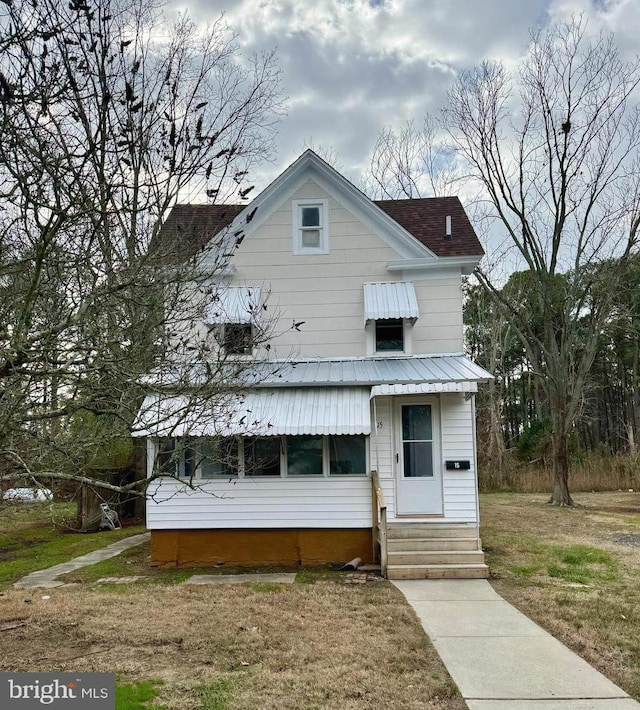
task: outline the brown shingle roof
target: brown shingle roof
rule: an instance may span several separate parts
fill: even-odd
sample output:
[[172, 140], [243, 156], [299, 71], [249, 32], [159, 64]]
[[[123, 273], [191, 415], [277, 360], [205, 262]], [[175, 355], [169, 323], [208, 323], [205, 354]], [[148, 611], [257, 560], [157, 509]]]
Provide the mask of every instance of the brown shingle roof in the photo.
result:
[[235, 218], [247, 205], [233, 205], [221, 204], [217, 205], [187, 204], [181, 204], [173, 207], [152, 245], [151, 250], [155, 258], [163, 262], [173, 263], [182, 261], [192, 256], [202, 249], [211, 239], [217, 233], [232, 222]]
[[[431, 198], [388, 200], [374, 201], [378, 206], [403, 227], [438, 256], [446, 257], [461, 256], [482, 256], [484, 251], [458, 197], [438, 197]], [[446, 238], [446, 216], [451, 216], [451, 239]]]
[[[484, 252], [462, 205], [457, 197], [389, 200], [379, 200], [374, 203], [438, 256], [446, 257], [463, 256], [482, 256]], [[187, 205], [175, 205], [162, 227], [154, 244], [164, 261], [177, 261], [194, 255], [208, 243], [213, 236], [227, 226], [247, 205]], [[446, 238], [446, 216], [451, 216], [452, 238]]]

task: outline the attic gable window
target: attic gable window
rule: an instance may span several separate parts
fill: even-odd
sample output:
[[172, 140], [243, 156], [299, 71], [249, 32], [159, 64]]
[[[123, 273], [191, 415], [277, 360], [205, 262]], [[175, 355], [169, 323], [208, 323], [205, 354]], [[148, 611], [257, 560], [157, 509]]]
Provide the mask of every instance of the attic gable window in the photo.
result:
[[293, 253], [297, 255], [306, 254], [325, 254], [329, 252], [328, 243], [328, 202], [325, 198], [316, 200], [292, 200], [293, 249]]

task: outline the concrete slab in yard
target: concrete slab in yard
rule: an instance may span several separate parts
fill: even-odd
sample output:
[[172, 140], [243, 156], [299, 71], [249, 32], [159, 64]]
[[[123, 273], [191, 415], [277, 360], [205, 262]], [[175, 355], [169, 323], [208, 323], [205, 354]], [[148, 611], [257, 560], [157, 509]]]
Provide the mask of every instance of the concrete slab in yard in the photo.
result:
[[207, 584], [231, 584], [254, 583], [272, 583], [291, 584], [295, 582], [296, 573], [273, 573], [269, 574], [253, 573], [247, 574], [219, 575], [194, 575], [184, 582], [184, 584], [206, 585]]
[[421, 620], [424, 629], [432, 639], [444, 637], [503, 637], [548, 636], [547, 632], [502, 599], [494, 601], [414, 601], [413, 606]]
[[410, 603], [417, 601], [434, 601], [441, 600], [454, 601], [458, 600], [463, 601], [472, 600], [479, 601], [483, 600], [492, 601], [502, 599], [485, 580], [462, 579], [446, 580], [394, 580], [393, 584], [402, 592]]
[[104, 548], [99, 549], [68, 561], [30, 574], [14, 583], [13, 587], [26, 589], [35, 588], [53, 588], [65, 584], [55, 580], [59, 576], [116, 556], [125, 550], [141, 544], [150, 538], [149, 532], [131, 536], [112, 543]]
[[592, 699], [585, 698], [572, 700], [562, 699], [532, 700], [478, 700], [466, 699], [469, 710], [556, 710], [560, 709], [565, 710], [637, 710], [640, 706], [636, 701], [630, 698], [608, 699]]
[[572, 653], [553, 637], [547, 635], [522, 638], [497, 637], [491, 638], [458, 637], [454, 638], [440, 637], [434, 641], [437, 650], [465, 699], [532, 699], [629, 698], [626, 694], [577, 655]]

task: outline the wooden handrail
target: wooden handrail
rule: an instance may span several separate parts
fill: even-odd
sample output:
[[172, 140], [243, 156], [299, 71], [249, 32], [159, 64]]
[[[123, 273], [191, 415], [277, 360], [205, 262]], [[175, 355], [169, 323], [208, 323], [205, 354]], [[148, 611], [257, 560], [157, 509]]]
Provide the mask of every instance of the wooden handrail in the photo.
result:
[[372, 512], [373, 524], [372, 528], [374, 559], [377, 557], [377, 546], [379, 543], [380, 555], [381, 575], [386, 578], [387, 572], [387, 508], [380, 482], [378, 471], [371, 471], [372, 491]]

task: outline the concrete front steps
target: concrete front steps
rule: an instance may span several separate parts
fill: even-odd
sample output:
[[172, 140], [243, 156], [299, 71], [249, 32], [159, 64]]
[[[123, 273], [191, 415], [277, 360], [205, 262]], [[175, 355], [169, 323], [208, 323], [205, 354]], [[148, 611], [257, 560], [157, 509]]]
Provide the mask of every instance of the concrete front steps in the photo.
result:
[[466, 578], [485, 579], [488, 575], [488, 568], [484, 561], [484, 554], [479, 547], [476, 525], [462, 524], [424, 523], [404, 523], [395, 521], [387, 524], [387, 579], [445, 579]]

